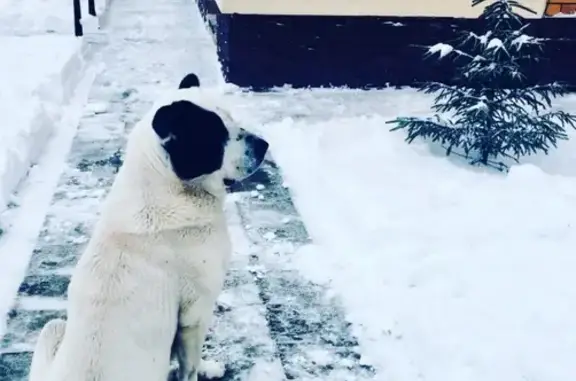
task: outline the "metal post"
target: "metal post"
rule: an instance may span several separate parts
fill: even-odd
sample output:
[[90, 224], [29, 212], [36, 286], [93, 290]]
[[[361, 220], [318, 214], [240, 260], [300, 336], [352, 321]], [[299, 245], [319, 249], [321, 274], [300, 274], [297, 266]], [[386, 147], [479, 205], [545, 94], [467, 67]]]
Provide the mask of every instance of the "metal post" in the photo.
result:
[[96, 16], [95, 4], [95, 0], [88, 0], [88, 11], [90, 15], [95, 16]]
[[74, 28], [75, 36], [79, 37], [83, 35], [83, 28], [81, 22], [82, 14], [81, 9], [81, 5], [80, 0], [73, 0], [74, 23]]

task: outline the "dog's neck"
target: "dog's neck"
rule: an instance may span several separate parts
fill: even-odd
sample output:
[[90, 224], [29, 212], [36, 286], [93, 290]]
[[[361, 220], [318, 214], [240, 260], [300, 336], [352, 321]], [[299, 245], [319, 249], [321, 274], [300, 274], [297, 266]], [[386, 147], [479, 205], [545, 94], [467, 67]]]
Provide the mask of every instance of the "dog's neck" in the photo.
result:
[[171, 170], [167, 170], [167, 163], [161, 146], [152, 144], [148, 147], [132, 147], [128, 144], [124, 161], [105, 203], [102, 213], [103, 219], [114, 219], [106, 223], [115, 223], [115, 229], [130, 233], [149, 233], [195, 227], [206, 227], [219, 222], [223, 217], [223, 206], [226, 193], [223, 183], [215, 176], [197, 179], [186, 182], [181, 181]]

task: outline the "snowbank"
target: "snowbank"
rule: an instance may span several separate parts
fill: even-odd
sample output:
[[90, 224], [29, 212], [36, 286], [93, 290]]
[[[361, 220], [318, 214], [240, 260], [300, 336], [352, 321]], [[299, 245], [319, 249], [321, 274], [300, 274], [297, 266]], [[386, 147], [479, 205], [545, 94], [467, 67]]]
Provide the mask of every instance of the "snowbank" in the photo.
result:
[[[7, 116], [2, 119], [0, 129], [0, 213], [4, 209], [13, 190], [26, 174], [30, 166], [38, 157], [57, 124], [62, 106], [69, 101], [84, 71], [86, 58], [90, 56], [91, 51], [88, 47], [87, 40], [74, 37], [73, 18], [73, 2], [69, 0], [0, 0], [0, 84], [0, 113]], [[84, 29], [87, 36], [95, 36], [99, 25], [105, 15], [111, 0], [94, 0], [98, 18], [91, 17], [88, 13], [88, 1], [81, 1]]]
[[72, 36], [45, 35], [24, 37], [0, 37], [0, 51], [3, 57], [0, 62], [0, 115], [3, 115], [0, 122], [0, 211], [4, 209], [14, 188], [25, 176], [28, 170], [42, 152], [44, 146], [56, 127], [61, 113], [61, 107], [69, 101], [81, 76], [84, 66], [81, 50], [82, 41]]
[[[0, 35], [14, 35], [47, 34], [45, 33], [56, 34], [74, 35], [73, 0], [0, 0]], [[99, 17], [105, 14], [105, 12], [111, 0], [95, 0], [96, 13]], [[88, 9], [88, 0], [81, 1], [82, 8], [82, 16], [89, 18]]]
[[[273, 154], [291, 188], [297, 206], [315, 242], [294, 258], [292, 265], [314, 281], [329, 284], [345, 304], [366, 361], [378, 369], [377, 380], [430, 381], [523, 381], [527, 380], [574, 381], [576, 373], [576, 278], [574, 274], [576, 267], [576, 174], [573, 170], [576, 135], [550, 157], [534, 157], [530, 163], [514, 167], [508, 175], [474, 169], [433, 153], [426, 144], [406, 145], [403, 133], [390, 133], [385, 122], [401, 114], [421, 114], [427, 111], [429, 99], [414, 91], [389, 91], [375, 92], [293, 92], [256, 96], [237, 102], [234, 113], [247, 127], [261, 124], [261, 131], [270, 141]], [[576, 111], [576, 98], [567, 98], [562, 103]]]

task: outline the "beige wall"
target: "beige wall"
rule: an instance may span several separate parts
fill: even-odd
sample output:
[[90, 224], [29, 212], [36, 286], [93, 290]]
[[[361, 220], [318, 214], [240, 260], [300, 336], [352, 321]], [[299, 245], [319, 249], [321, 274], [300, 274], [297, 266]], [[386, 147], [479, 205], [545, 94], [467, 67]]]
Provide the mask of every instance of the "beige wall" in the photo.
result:
[[[222, 13], [260, 14], [309, 15], [361, 15], [384, 16], [418, 16], [441, 17], [459, 17], [476, 18], [484, 8], [480, 6], [472, 7], [471, 0], [216, 0]], [[537, 12], [537, 16], [527, 13], [521, 13], [527, 17], [542, 17], [548, 0], [519, 0], [525, 5]]]

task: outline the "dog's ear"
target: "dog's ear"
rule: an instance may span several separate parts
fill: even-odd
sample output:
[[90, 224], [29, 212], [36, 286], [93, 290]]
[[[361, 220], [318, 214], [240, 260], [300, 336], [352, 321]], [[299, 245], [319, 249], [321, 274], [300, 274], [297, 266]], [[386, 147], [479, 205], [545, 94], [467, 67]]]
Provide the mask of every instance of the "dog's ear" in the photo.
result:
[[214, 172], [222, 168], [225, 147], [229, 139], [229, 132], [220, 117], [215, 113], [188, 101], [177, 101], [159, 108], [153, 118], [152, 126], [159, 138], [162, 146], [168, 154], [174, 172], [182, 181], [191, 180]]
[[190, 73], [185, 76], [181, 81], [179, 85], [179, 89], [186, 89], [196, 87], [200, 87], [200, 83], [199, 79], [197, 75], [193, 73]]

